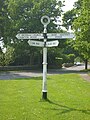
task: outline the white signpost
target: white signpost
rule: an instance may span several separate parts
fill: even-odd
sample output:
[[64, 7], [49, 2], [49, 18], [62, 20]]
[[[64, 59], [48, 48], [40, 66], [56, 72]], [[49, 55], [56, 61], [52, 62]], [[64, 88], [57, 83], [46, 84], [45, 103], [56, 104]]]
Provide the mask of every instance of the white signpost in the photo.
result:
[[[42, 33], [41, 34], [39, 33], [19, 33], [15, 36], [19, 39], [27, 39], [25, 40], [30, 39], [44, 39], [44, 37]], [[75, 34], [66, 32], [64, 33], [47, 33], [47, 39], [60, 39], [73, 38], [75, 36], [73, 35]]]
[[44, 47], [44, 42], [37, 41], [31, 40], [29, 40], [28, 43], [30, 46], [35, 46], [40, 47]]
[[46, 47], [51, 47], [58, 46], [59, 42], [58, 40], [54, 40], [56, 41], [52, 41], [46, 42]]
[[19, 33], [15, 36], [19, 39], [44, 39], [42, 32], [41, 34], [39, 33]]
[[[58, 46], [59, 42], [58, 40], [52, 41], [47, 41], [47, 39], [61, 39], [74, 38], [74, 34], [72, 33], [67, 33], [69, 32], [63, 33], [47, 33], [47, 26], [50, 22], [50, 18], [48, 16], [44, 16], [41, 18], [41, 22], [44, 26], [44, 30], [43, 33], [19, 33], [15, 36], [19, 39], [26, 39], [24, 40], [31, 39], [29, 40], [28, 41], [28, 42], [30, 46], [43, 47], [43, 78], [42, 93], [42, 97], [43, 99], [47, 99], [47, 47], [51, 47]], [[41, 41], [35, 41], [35, 39], [44, 40], [43, 42]]]
[[73, 35], [75, 34], [66, 32], [64, 33], [47, 33], [47, 39], [60, 39], [73, 38], [75, 36]]
[[[44, 42], [38, 41], [30, 40], [29, 39], [28, 44], [31, 46], [44, 47]], [[46, 47], [51, 47], [58, 46], [59, 42], [60, 41], [56, 40], [54, 41], [50, 41], [46, 42]]]

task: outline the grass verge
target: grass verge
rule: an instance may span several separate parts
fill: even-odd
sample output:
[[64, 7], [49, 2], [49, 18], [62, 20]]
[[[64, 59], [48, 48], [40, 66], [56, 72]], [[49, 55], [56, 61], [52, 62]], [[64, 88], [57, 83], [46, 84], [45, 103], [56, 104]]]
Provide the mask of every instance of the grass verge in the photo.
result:
[[42, 84], [42, 79], [41, 77], [26, 79], [6, 80], [0, 80], [0, 120], [89, 120], [90, 118], [90, 82], [84, 80], [77, 74], [65, 74], [61, 75], [58, 75], [48, 76], [48, 82], [47, 80], [48, 86], [48, 99], [49, 100], [45, 101], [41, 99], [42, 93], [41, 94]]

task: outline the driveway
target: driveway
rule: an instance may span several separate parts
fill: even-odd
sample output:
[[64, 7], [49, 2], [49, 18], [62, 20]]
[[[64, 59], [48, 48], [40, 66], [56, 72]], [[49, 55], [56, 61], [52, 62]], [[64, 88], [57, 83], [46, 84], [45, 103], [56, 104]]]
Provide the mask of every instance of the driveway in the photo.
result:
[[20, 78], [24, 78], [37, 77], [42, 76], [42, 73], [41, 72], [29, 71], [11, 71], [7, 72], [1, 72], [0, 75], [0, 80], [6, 80]]
[[[66, 70], [73, 70], [78, 71], [86, 69], [85, 68], [84, 64], [80, 64], [82, 65], [74, 66], [66, 68]], [[90, 69], [90, 65], [88, 65], [88, 69]]]
[[[0, 72], [0, 80], [10, 80], [18, 78], [25, 78], [36, 77], [43, 76], [42, 71], [37, 71], [39, 72], [35, 71], [11, 71], [7, 72]], [[82, 66], [75, 66], [66, 68], [58, 69], [49, 69], [48, 71], [48, 75], [58, 74], [71, 73], [79, 73], [79, 71], [84, 69], [84, 65], [80, 65]], [[87, 68], [90, 68], [90, 64], [89, 67]]]

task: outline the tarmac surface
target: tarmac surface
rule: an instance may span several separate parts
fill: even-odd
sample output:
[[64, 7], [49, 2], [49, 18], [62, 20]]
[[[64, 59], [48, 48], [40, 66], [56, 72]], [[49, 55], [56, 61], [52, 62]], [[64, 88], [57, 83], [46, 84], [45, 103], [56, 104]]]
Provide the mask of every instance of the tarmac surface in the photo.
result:
[[[12, 71], [4, 72], [0, 72], [0, 80], [11, 80], [19, 78], [25, 78], [38, 77], [43, 76], [43, 75], [42, 71], [31, 70], [29, 71]], [[81, 66], [75, 66], [66, 68], [58, 69], [49, 69], [47, 73], [47, 75], [59, 74], [63, 74], [68, 73], [68, 74], [71, 73], [77, 73], [83, 75], [85, 78], [86, 73], [79, 73], [81, 72], [79, 71], [84, 69], [84, 65], [79, 65]], [[90, 68], [90, 65], [87, 67]], [[90, 79], [90, 77], [87, 78]]]

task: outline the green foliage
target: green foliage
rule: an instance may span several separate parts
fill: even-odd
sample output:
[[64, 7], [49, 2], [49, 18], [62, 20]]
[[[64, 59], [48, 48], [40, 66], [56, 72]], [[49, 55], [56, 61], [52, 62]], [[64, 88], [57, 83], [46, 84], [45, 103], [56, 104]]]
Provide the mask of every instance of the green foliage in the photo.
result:
[[74, 8], [73, 9], [68, 11], [64, 13], [63, 17], [62, 21], [63, 19], [63, 25], [68, 31], [70, 25], [71, 27], [72, 28], [74, 20], [77, 19], [80, 13], [82, 0], [78, 0], [78, 1], [74, 3]]
[[62, 51], [63, 57], [63, 63], [74, 63], [75, 56], [76, 58], [78, 53], [77, 54], [76, 49], [75, 51], [73, 47], [74, 43], [74, 40], [67, 39], [69, 40], [66, 40], [62, 49], [63, 49], [63, 53]]
[[0, 53], [0, 66], [3, 66], [8, 65], [13, 62], [14, 58], [14, 51], [13, 47], [7, 46], [7, 49], [5, 53], [1, 52]]
[[87, 60], [90, 59], [90, 5], [89, 7], [90, 3], [90, 0], [77, 0], [79, 1], [75, 2], [74, 7], [72, 10], [65, 13], [63, 18], [63, 22], [64, 26], [68, 29], [68, 26], [72, 26], [73, 29], [75, 34], [75, 39], [73, 43], [75, 44], [72, 45], [78, 54], [75, 55], [79, 55], [77, 56], [81, 57], [82, 60], [86, 61], [87, 58]]
[[40, 65], [41, 63], [40, 58], [41, 60], [42, 54], [42, 48], [33, 47], [29, 46], [27, 42], [25, 41], [19, 41], [19, 43], [16, 43], [12, 44], [15, 50], [14, 53], [15, 51], [15, 60], [13, 64], [11, 65], [38, 65], [36, 64]]
[[[27, 65], [25, 64], [31, 65], [36, 64], [40, 65], [42, 62], [42, 52], [41, 48], [32, 47], [27, 44], [27, 41], [21, 40], [17, 40], [15, 36], [16, 36], [17, 33], [34, 33], [32, 32], [38, 33], [42, 33], [43, 31], [43, 25], [42, 25], [40, 20], [43, 15], [48, 15], [51, 19], [51, 17], [54, 18], [50, 23], [48, 26], [48, 32], [62, 32], [56, 28], [58, 26], [54, 23], [58, 20], [56, 20], [57, 16], [61, 16], [62, 10], [61, 8], [63, 5], [61, 0], [57, 1], [57, 0], [19, 0], [5, 0], [1, 2], [1, 6], [0, 10], [1, 16], [2, 21], [0, 23], [1, 27], [0, 28], [2, 40], [4, 41], [5, 45], [13, 46], [14, 50], [14, 60], [13, 65]], [[67, 47], [67, 49], [64, 48], [69, 44], [66, 44], [64, 40], [63, 41], [61, 40], [58, 48], [53, 48], [53, 52], [51, 48], [49, 49], [48, 60], [49, 58], [48, 62], [51, 66], [53, 64], [55, 65], [59, 63], [60, 63], [60, 67], [65, 60], [64, 58], [71, 58], [66, 55], [67, 54], [73, 54], [69, 52], [72, 51], [72, 49], [71, 47]], [[72, 15], [74, 15], [76, 14], [72, 11], [71, 15], [70, 12], [66, 15], [65, 19], [65, 21], [68, 18], [69, 20]], [[62, 60], [56, 60], [55, 57], [62, 58]], [[72, 23], [73, 22], [68, 22], [68, 25]], [[72, 21], [73, 21], [74, 17], [73, 16]], [[66, 25], [66, 21], [65, 22], [65, 26]], [[4, 17], [3, 15], [4, 12]], [[12, 42], [13, 44], [10, 43]], [[68, 52], [66, 52], [67, 50]]]
[[[15, 60], [14, 64], [22, 65], [25, 64], [34, 64], [38, 63], [39, 65], [41, 62], [42, 53], [41, 55], [41, 49], [33, 47], [33, 48], [27, 44], [27, 41], [19, 42], [22, 40], [17, 40], [15, 36], [16, 36], [17, 33], [34, 33], [32, 32], [38, 33], [42, 33], [43, 31], [43, 25], [42, 25], [40, 20], [43, 15], [46, 15], [50, 17], [54, 18], [48, 26], [48, 32], [50, 32], [57, 31], [56, 27], [58, 26], [55, 24], [54, 25], [54, 21], [56, 21], [57, 16], [61, 16], [62, 9], [61, 11], [62, 2], [61, 1], [53, 0], [17, 0], [5, 0], [3, 1], [2, 2], [1, 9], [0, 13], [1, 11], [2, 16], [1, 16], [3, 20], [0, 23], [1, 26], [2, 24], [2, 27], [0, 27], [1, 34], [0, 34], [3, 41], [4, 41], [5, 45], [13, 46], [15, 50]], [[3, 8], [5, 12], [4, 16], [3, 17], [3, 12], [2, 10]], [[58, 7], [55, 6], [59, 5], [58, 6]], [[12, 42], [13, 44], [10, 43]]]
[[82, 62], [82, 61], [80, 57], [76, 57], [74, 61], [75, 62]]
[[80, 55], [83, 60], [85, 59], [89, 59], [90, 57], [90, 53], [89, 55], [90, 51], [90, 43], [87, 41], [78, 41], [80, 40], [76, 41], [76, 45], [75, 43], [74, 47], [77, 51], [78, 50]]
[[84, 80], [77, 74], [63, 74], [61, 75], [54, 75], [48, 76], [48, 99], [50, 100], [45, 101], [41, 100], [42, 96], [41, 89], [42, 85], [42, 79], [41, 77], [35, 78], [30, 78], [11, 80], [0, 80], [0, 119], [3, 120], [7, 120], [11, 119], [18, 120], [61, 120], [89, 120], [90, 116], [90, 95], [89, 97], [90, 91], [90, 83]]
[[68, 63], [74, 63], [74, 61], [75, 55], [73, 54], [69, 54], [68, 56], [67, 54], [68, 59]]
[[[1, 7], [0, 8], [0, 38], [3, 37], [3, 40], [5, 44], [9, 44], [11, 41], [12, 39], [15, 43], [16, 42], [16, 38], [15, 37], [18, 32], [41, 32], [43, 31], [43, 27], [40, 21], [41, 17], [44, 15], [48, 15], [49, 17], [53, 17], [55, 22], [56, 17], [61, 15], [61, 10], [62, 2], [60, 1], [57, 2], [57, 0], [37, 0], [39, 1], [33, 0], [17, 0], [19, 1], [15, 0], [4, 0], [0, 2]], [[52, 22], [49, 26], [48, 30], [53, 29], [51, 30], [56, 29], [56, 25]], [[58, 6], [56, 9], [57, 4]]]
[[[62, 5], [62, 3], [58, 5], [60, 6], [58, 8], [54, 7], [59, 4], [58, 3], [56, 0], [37, 0], [39, 1], [33, 0], [27, 0], [23, 1], [23, 0], [22, 1], [20, 0], [16, 1], [18, 0], [10, 0], [8, 4], [8, 11], [11, 18], [11, 23], [13, 30], [17, 30], [17, 32], [41, 32], [43, 31], [43, 27], [40, 20], [43, 15], [48, 15], [50, 17], [56, 17], [61, 15], [61, 8], [60, 8]], [[54, 27], [55, 29], [56, 25], [52, 23], [52, 27]], [[50, 26], [49, 29], [51, 29]]]
[[78, 53], [82, 55], [84, 59], [89, 59], [90, 57], [90, 5], [89, 7], [90, 1], [86, 0], [88, 1], [83, 0], [81, 6], [80, 12], [78, 18], [74, 21], [73, 26], [73, 27], [75, 31], [76, 38], [75, 45], [74, 44], [75, 49], [76, 49], [80, 52]]
[[63, 19], [62, 17], [63, 22], [63, 26], [68, 30], [70, 25], [72, 28], [72, 24], [75, 18], [76, 18], [76, 14], [73, 8], [72, 10], [68, 11], [65, 13], [64, 14]]

